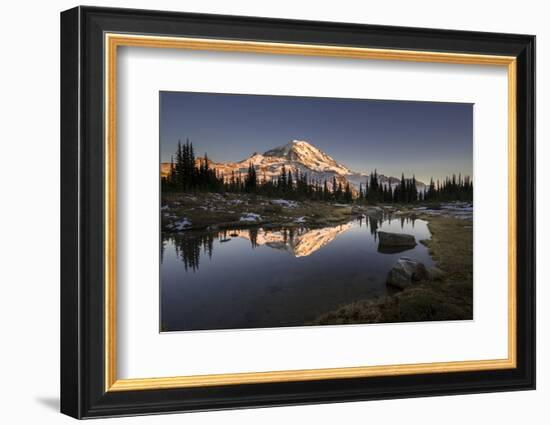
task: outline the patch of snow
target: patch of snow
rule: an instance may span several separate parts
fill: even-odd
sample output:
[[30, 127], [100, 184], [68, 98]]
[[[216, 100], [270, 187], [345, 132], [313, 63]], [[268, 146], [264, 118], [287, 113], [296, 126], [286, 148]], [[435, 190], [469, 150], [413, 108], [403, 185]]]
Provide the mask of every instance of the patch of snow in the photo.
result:
[[253, 213], [246, 213], [240, 217], [239, 221], [244, 222], [256, 222], [261, 220], [261, 216], [259, 214]]
[[294, 208], [298, 207], [298, 203], [296, 201], [292, 201], [281, 199], [277, 199], [269, 201], [271, 204], [278, 205], [290, 208]]
[[449, 210], [466, 210], [473, 211], [473, 205], [467, 202], [455, 202], [453, 203], [443, 203], [442, 202], [441, 207]]
[[299, 217], [294, 220], [297, 223], [305, 223], [306, 219], [306, 217], [304, 216], [300, 217]]
[[472, 218], [472, 217], [468, 215], [469, 216], [465, 215], [454, 215], [454, 218], [458, 219], [467, 220]]
[[184, 217], [185, 218], [180, 219], [180, 220], [166, 226], [169, 228], [177, 231], [181, 231], [191, 226], [191, 221]]
[[[427, 208], [421, 211], [425, 214], [431, 216], [446, 216], [455, 218], [459, 219], [468, 220], [472, 219], [473, 213], [473, 207], [471, 203], [465, 202], [454, 202], [452, 203], [442, 203], [439, 209], [433, 209]], [[414, 210], [418, 210], [423, 207], [417, 207], [419, 208], [414, 208]]]

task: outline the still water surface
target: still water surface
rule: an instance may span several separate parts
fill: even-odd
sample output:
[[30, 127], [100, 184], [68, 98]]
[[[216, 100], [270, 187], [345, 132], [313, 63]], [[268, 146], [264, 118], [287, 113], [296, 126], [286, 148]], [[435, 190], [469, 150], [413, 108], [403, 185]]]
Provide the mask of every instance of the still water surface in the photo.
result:
[[379, 220], [364, 217], [341, 225], [316, 229], [270, 229], [258, 228], [229, 230], [221, 232], [190, 231], [179, 234], [164, 234], [161, 255], [161, 331], [178, 331], [300, 326], [341, 305], [358, 300], [375, 298], [393, 292], [385, 283], [387, 273], [401, 256], [407, 256], [423, 262], [427, 267], [434, 265], [426, 247], [420, 244], [413, 248], [397, 253], [382, 253], [378, 251], [377, 230], [415, 235], [417, 242], [431, 237], [425, 221], [396, 218]]

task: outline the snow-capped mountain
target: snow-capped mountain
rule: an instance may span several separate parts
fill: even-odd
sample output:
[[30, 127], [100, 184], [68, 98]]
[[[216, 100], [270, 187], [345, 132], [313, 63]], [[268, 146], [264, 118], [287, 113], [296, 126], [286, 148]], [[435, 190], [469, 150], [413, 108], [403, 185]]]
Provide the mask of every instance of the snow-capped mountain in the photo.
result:
[[299, 140], [294, 140], [284, 145], [263, 153], [263, 157], [278, 158], [283, 158], [292, 163], [297, 163], [302, 165], [312, 171], [319, 172], [333, 172], [341, 175], [345, 175], [353, 173], [348, 168], [338, 163], [328, 155], [308, 142]]
[[[360, 183], [364, 186], [369, 177], [368, 174], [355, 172], [338, 162], [321, 150], [306, 141], [300, 140], [292, 140], [286, 144], [267, 151], [262, 154], [255, 152], [249, 157], [238, 162], [219, 163], [209, 162], [210, 167], [215, 169], [229, 179], [233, 173], [237, 176], [240, 172], [244, 177], [250, 164], [254, 165], [259, 181], [276, 179], [281, 173], [283, 166], [296, 178], [297, 175], [306, 173], [309, 179], [317, 180], [321, 184], [326, 180], [329, 188], [332, 188], [333, 178], [344, 187], [349, 182], [353, 191], [358, 191]], [[378, 175], [379, 183], [388, 184], [394, 187], [399, 184], [400, 179], [393, 177], [387, 177], [383, 175]], [[161, 169], [163, 175], [168, 175], [170, 164], [163, 163]], [[418, 190], [424, 190], [425, 184], [417, 180], [417, 186]]]
[[246, 173], [250, 164], [254, 164], [259, 181], [276, 179], [281, 173], [284, 166], [286, 172], [290, 171], [295, 179], [300, 174], [306, 173], [309, 179], [315, 179], [321, 183], [327, 180], [329, 187], [332, 187], [332, 181], [333, 177], [344, 186], [347, 182], [345, 176], [353, 174], [348, 168], [338, 163], [328, 155], [306, 141], [294, 140], [286, 144], [267, 151], [263, 154], [254, 153], [249, 157], [239, 162], [233, 163], [216, 163], [210, 164], [227, 178], [231, 177], [232, 173]]

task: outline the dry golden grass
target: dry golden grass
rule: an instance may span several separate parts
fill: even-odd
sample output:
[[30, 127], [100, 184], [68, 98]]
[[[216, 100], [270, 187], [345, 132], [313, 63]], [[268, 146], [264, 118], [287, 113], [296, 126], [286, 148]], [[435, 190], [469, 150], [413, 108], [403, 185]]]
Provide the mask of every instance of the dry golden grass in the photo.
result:
[[472, 281], [473, 263], [473, 232], [471, 220], [464, 220], [447, 217], [432, 217], [426, 219], [429, 221], [428, 226], [432, 235], [432, 239], [421, 242], [429, 248], [430, 254], [438, 264], [438, 267], [445, 271], [447, 280], [466, 281]]

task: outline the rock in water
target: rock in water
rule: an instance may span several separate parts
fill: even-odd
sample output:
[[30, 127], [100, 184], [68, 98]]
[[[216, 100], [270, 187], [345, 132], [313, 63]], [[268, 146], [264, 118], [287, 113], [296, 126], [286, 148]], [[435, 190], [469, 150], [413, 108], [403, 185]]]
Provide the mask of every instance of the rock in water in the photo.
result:
[[378, 231], [379, 248], [412, 248], [416, 246], [416, 241], [414, 236], [407, 234], [386, 232], [382, 231]]
[[401, 257], [390, 271], [388, 274], [386, 284], [396, 287], [400, 289], [404, 289], [412, 285], [417, 282], [428, 278], [428, 274], [426, 268], [423, 263], [419, 262], [408, 257]]

